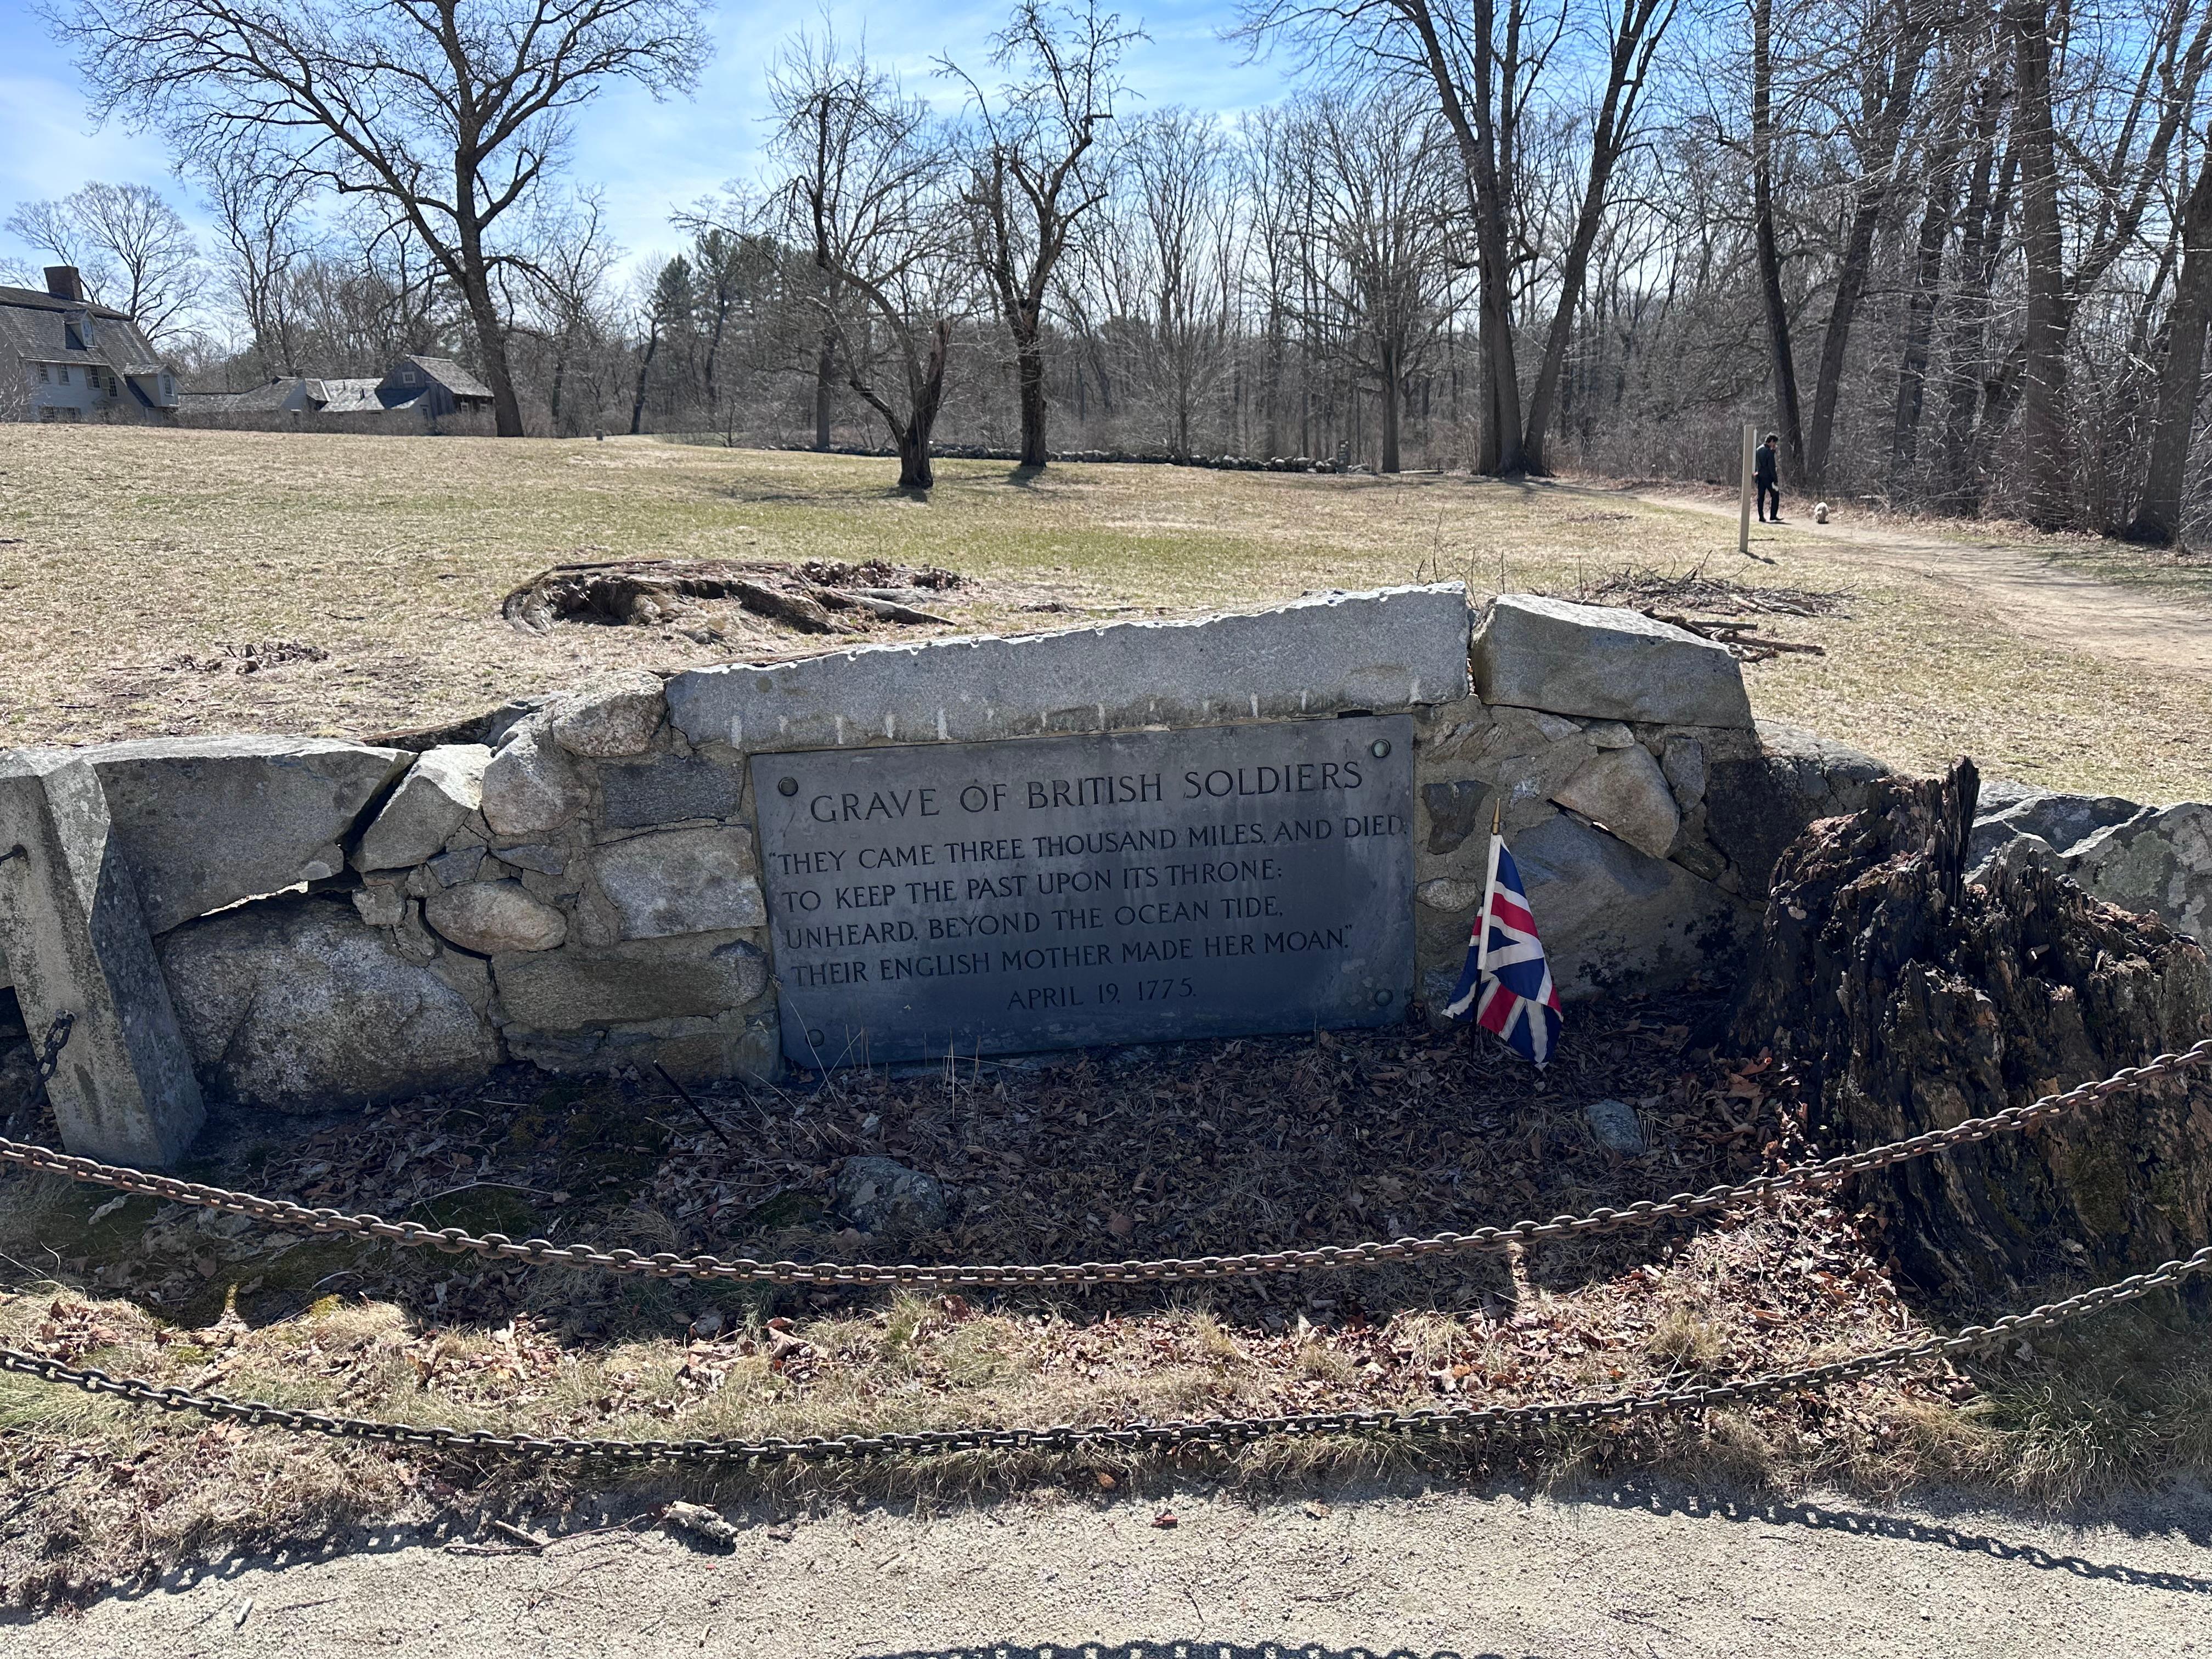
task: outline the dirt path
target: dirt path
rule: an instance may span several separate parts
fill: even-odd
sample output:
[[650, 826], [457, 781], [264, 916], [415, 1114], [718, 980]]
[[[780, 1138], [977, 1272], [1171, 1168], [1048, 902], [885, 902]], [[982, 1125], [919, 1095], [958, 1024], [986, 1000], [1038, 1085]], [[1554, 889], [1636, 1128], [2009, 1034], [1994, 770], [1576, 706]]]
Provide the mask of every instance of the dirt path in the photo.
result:
[[[2064, 567], [2040, 550], [1966, 542], [1846, 522], [1814, 525], [1808, 514], [1784, 523], [1778, 538], [1805, 537], [1849, 546], [1853, 561], [1923, 578], [1957, 590], [2026, 638], [2212, 680], [2212, 611], [2194, 608], [2154, 590], [2111, 584]], [[1655, 506], [1735, 520], [1739, 512], [1734, 504], [1678, 495], [1639, 493], [1636, 498]], [[1778, 533], [1754, 525], [1753, 550]]]
[[922, 1656], [1077, 1659], [1091, 1643], [1192, 1658], [1343, 1659], [1349, 1654], [1597, 1656], [2212, 1654], [2212, 1497], [2197, 1491], [2077, 1528], [1985, 1512], [1870, 1511], [1853, 1504], [1734, 1505], [1657, 1488], [1615, 1488], [1573, 1502], [1449, 1492], [1257, 1507], [1194, 1491], [1157, 1501], [1015, 1501], [928, 1519], [872, 1510], [747, 1528], [731, 1555], [698, 1554], [658, 1532], [606, 1533], [557, 1541], [542, 1554], [464, 1555], [420, 1544], [288, 1565], [234, 1567], [9, 1629], [0, 1641], [14, 1658], [191, 1659], [196, 1656], [619, 1656], [626, 1659], [709, 1653], [742, 1659], [918, 1659]]

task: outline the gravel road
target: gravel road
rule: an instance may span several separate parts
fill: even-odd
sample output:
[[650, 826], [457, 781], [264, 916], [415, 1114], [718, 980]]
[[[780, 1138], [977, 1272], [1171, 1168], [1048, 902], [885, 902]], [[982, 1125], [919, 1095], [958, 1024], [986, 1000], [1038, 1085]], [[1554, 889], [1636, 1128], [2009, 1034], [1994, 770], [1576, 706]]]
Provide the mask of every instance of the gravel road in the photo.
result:
[[0, 1620], [0, 1646], [15, 1659], [192, 1659], [196, 1656], [732, 1656], [732, 1659], [1075, 1658], [1088, 1643], [1191, 1659], [1375, 1656], [1746, 1656], [2212, 1655], [2212, 1496], [2197, 1490], [2075, 1526], [1983, 1510], [1870, 1510], [1852, 1502], [1732, 1504], [1658, 1487], [1619, 1487], [1568, 1500], [1449, 1491], [1259, 1505], [1193, 1489], [1160, 1499], [1030, 1498], [927, 1516], [878, 1509], [747, 1522], [732, 1553], [703, 1553], [652, 1529], [568, 1536], [538, 1553], [471, 1554], [415, 1540], [319, 1559], [235, 1564], [74, 1613]]

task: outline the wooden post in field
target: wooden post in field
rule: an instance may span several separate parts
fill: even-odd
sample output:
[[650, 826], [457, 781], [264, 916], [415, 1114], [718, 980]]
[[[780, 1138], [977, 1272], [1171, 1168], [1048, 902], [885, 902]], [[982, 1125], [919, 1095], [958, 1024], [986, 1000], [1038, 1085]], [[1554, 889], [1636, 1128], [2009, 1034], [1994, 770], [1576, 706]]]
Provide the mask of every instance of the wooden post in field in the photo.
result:
[[1743, 429], [1740, 504], [1739, 553], [1748, 557], [1749, 527], [1752, 518], [1755, 469], [1756, 426], [1747, 422]]

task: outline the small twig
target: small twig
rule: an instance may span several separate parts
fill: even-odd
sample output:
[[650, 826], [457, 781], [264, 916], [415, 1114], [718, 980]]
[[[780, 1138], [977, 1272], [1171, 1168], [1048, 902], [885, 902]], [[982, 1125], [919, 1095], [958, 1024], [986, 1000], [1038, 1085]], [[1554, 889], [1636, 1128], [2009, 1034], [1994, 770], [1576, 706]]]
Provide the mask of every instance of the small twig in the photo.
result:
[[526, 1530], [493, 1517], [486, 1522], [489, 1528], [533, 1552], [543, 1551], [549, 1540], [538, 1537]]
[[728, 1150], [735, 1151], [734, 1144], [729, 1136], [689, 1091], [670, 1073], [663, 1065], [656, 1061], [653, 1068], [684, 1102]]

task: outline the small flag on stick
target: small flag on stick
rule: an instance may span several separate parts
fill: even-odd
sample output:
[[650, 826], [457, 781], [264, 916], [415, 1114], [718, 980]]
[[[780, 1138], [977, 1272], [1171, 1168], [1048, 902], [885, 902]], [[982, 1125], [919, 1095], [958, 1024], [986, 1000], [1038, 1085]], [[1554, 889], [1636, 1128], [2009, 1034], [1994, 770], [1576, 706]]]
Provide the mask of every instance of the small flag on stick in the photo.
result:
[[1495, 807], [1484, 899], [1474, 925], [1462, 975], [1445, 1012], [1455, 1018], [1470, 1018], [1540, 1068], [1547, 1063], [1562, 1024], [1559, 1000], [1516, 866], [1502, 836], [1502, 807]]

